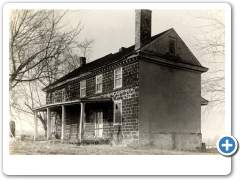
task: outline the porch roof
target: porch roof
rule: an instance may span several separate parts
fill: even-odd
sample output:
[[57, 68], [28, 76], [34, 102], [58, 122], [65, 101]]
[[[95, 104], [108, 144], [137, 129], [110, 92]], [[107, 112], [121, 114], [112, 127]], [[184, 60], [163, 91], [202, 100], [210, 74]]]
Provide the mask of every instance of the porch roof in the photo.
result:
[[109, 102], [113, 101], [113, 99], [111, 98], [94, 98], [96, 99], [90, 98], [92, 99], [88, 98], [82, 98], [82, 99], [71, 101], [60, 102], [49, 104], [48, 104], [34, 108], [33, 110], [36, 111], [46, 111], [47, 108], [51, 108], [58, 107], [64, 105], [70, 105], [84, 103], [94, 103]]

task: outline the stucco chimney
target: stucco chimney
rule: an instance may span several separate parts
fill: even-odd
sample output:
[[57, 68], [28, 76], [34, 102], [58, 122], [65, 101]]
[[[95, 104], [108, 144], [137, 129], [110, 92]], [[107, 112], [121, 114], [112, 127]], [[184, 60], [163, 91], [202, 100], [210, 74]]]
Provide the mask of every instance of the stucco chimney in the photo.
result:
[[135, 50], [136, 50], [142, 47], [142, 45], [148, 41], [151, 37], [151, 22], [152, 16], [151, 18], [152, 11], [150, 10], [146, 10], [140, 9], [142, 10], [135, 10]]
[[80, 67], [81, 67], [86, 64], [86, 57], [80, 57]]

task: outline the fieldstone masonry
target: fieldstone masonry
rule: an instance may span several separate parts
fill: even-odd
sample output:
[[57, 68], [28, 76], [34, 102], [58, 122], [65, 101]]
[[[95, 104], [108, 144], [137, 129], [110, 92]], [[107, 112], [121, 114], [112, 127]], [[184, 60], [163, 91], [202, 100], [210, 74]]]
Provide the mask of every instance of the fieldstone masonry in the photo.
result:
[[[113, 102], [103, 103], [87, 103], [85, 107], [84, 139], [89, 139], [94, 138], [95, 134], [95, 120], [94, 122], [95, 113], [98, 109], [103, 111], [103, 138], [109, 138], [113, 137], [115, 140], [119, 134], [119, 129], [121, 134], [120, 135], [124, 144], [137, 144], [139, 139], [138, 120], [138, 112], [139, 90], [139, 63], [136, 61], [122, 66], [122, 87], [114, 90], [114, 68], [107, 71], [101, 73], [103, 76], [103, 84], [102, 93], [96, 93], [96, 82], [95, 78], [97, 74], [95, 74], [86, 78], [86, 98], [96, 99], [101, 98], [111, 98], [114, 100], [122, 100], [122, 124], [120, 127], [113, 124]], [[80, 79], [76, 79], [62, 86], [57, 88], [53, 91], [47, 93], [47, 100], [48, 104], [70, 100], [75, 100], [79, 99], [80, 95], [80, 81], [85, 78]], [[67, 138], [71, 140], [77, 140], [79, 129], [80, 105], [71, 105], [66, 107], [66, 130]], [[61, 111], [55, 111], [54, 115], [53, 115], [56, 119], [56, 132], [60, 138], [61, 136]], [[66, 92], [63, 95], [63, 89]]]

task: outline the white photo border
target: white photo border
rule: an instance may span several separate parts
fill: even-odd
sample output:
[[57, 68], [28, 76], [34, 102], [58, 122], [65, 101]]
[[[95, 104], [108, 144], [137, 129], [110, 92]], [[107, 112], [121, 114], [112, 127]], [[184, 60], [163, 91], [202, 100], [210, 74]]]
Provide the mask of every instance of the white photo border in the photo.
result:
[[[231, 171], [231, 157], [226, 157], [219, 155], [135, 155], [133, 156], [125, 155], [116, 156], [108, 155], [95, 156], [77, 155], [72, 156], [66, 155], [57, 156], [55, 155], [33, 155], [29, 156], [25, 155], [9, 155], [9, 132], [8, 128], [3, 128], [3, 172], [7, 175], [228, 175]], [[231, 49], [231, 6], [226, 3], [160, 3], [135, 3], [122, 3], [81, 3], [81, 9], [166, 9], [223, 9], [226, 13], [226, 54], [225, 58], [230, 60], [225, 62], [225, 82], [226, 92], [225, 97], [226, 101], [225, 106], [225, 134], [231, 134]], [[46, 3], [19, 3], [8, 3], [3, 6], [3, 59], [6, 59], [3, 62], [3, 117], [9, 117], [9, 89], [8, 55], [9, 49], [9, 9], [67, 9], [76, 9], [80, 3]], [[103, 163], [97, 168], [90, 168], [95, 160]], [[8, 127], [9, 121], [5, 120], [3, 122], [3, 127]], [[44, 168], [42, 167], [44, 163]]]

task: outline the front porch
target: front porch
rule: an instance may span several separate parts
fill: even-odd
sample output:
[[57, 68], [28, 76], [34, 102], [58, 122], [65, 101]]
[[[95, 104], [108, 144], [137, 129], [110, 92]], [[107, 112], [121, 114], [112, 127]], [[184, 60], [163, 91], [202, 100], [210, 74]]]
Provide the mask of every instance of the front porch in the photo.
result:
[[112, 132], [115, 132], [115, 129], [118, 130], [118, 126], [113, 123], [114, 113], [114, 101], [110, 98], [103, 98], [99, 99], [83, 99], [72, 101], [49, 104], [34, 109], [35, 116], [34, 117], [35, 127], [34, 140], [38, 140], [38, 113], [45, 113], [47, 121], [47, 140], [58, 139], [62, 141], [76, 141], [81, 143], [84, 139], [88, 140], [94, 138], [103, 138], [110, 137]]

